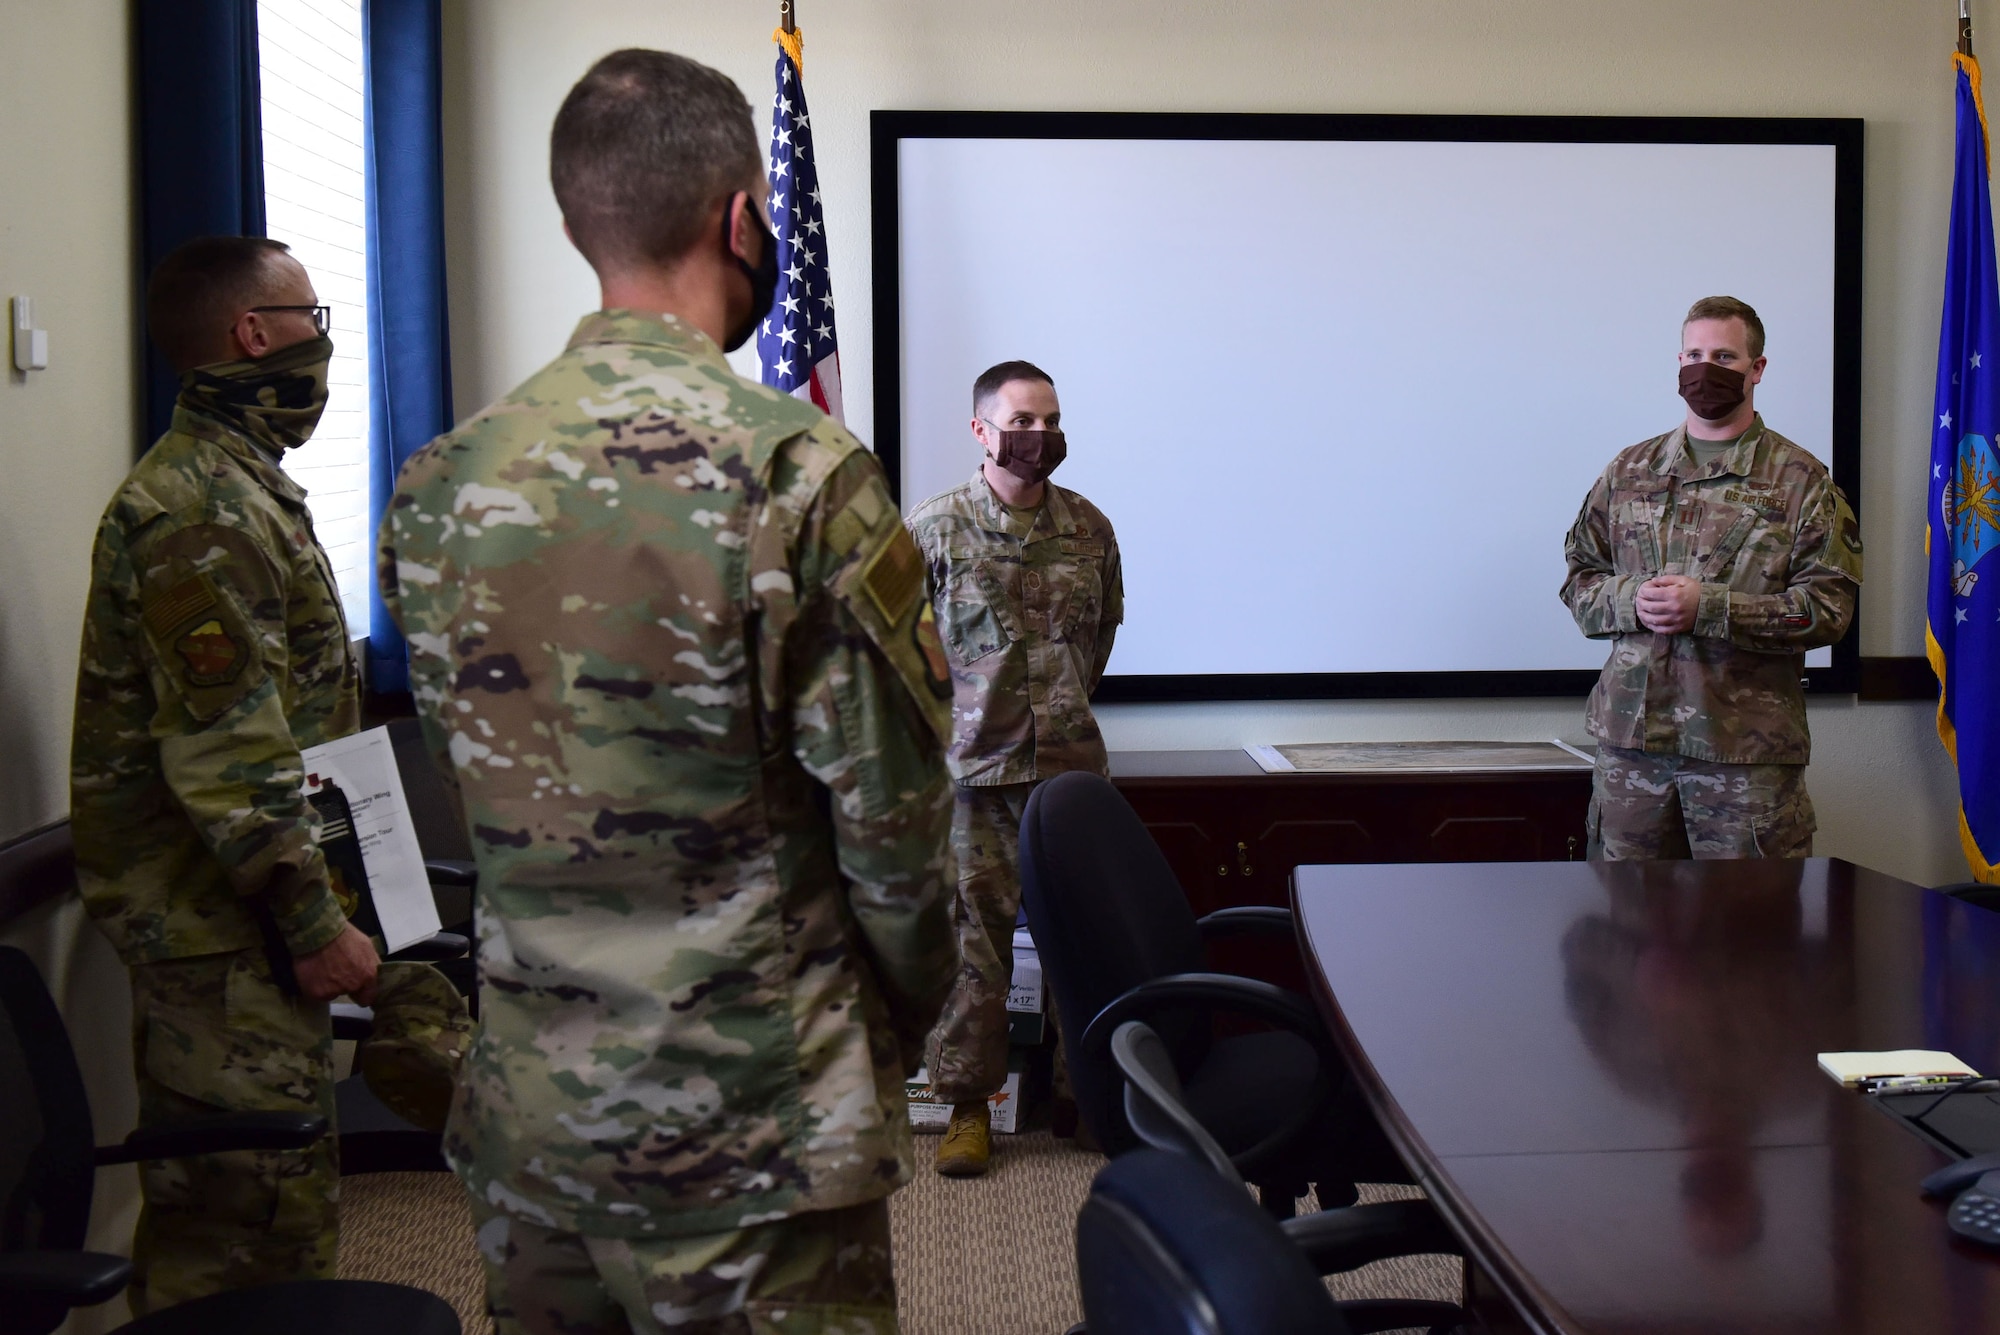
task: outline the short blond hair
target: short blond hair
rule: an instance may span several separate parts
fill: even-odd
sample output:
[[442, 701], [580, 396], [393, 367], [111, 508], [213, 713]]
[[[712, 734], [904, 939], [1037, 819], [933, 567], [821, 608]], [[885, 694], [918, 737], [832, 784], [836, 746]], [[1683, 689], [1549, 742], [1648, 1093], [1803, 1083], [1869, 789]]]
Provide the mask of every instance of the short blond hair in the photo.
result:
[[1755, 309], [1745, 302], [1727, 295], [1703, 297], [1690, 307], [1683, 322], [1683, 331], [1689, 323], [1699, 320], [1715, 320], [1740, 319], [1747, 330], [1748, 352], [1753, 360], [1763, 356], [1766, 338], [1765, 328]]

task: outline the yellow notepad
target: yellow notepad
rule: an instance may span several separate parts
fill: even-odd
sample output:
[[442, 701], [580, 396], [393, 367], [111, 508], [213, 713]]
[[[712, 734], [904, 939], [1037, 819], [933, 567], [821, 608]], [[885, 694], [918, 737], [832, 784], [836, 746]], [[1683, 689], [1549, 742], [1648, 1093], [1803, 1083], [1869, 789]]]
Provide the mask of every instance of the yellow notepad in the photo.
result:
[[1896, 1050], [1875, 1052], [1831, 1052], [1818, 1054], [1818, 1063], [1821, 1069], [1842, 1084], [1851, 1086], [1870, 1079], [1909, 1076], [1973, 1077], [1979, 1073], [1950, 1053], [1927, 1050]]

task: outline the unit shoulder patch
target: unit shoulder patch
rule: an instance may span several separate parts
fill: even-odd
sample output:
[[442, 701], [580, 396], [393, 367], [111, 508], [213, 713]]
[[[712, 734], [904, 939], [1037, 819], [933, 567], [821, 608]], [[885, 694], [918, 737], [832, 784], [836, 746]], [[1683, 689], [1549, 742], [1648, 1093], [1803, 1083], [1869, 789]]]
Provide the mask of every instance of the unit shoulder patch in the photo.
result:
[[204, 722], [215, 717], [256, 688], [265, 677], [256, 631], [235, 599], [206, 571], [140, 592], [140, 615], [154, 659], [192, 716]]
[[226, 684], [239, 674], [243, 666], [245, 650], [217, 618], [210, 618], [195, 626], [174, 641], [174, 651], [185, 666], [187, 679], [194, 686], [212, 686]]
[[895, 626], [902, 623], [922, 594], [924, 583], [924, 566], [921, 554], [907, 530], [897, 523], [888, 539], [866, 565], [862, 574], [862, 586], [888, 625]]

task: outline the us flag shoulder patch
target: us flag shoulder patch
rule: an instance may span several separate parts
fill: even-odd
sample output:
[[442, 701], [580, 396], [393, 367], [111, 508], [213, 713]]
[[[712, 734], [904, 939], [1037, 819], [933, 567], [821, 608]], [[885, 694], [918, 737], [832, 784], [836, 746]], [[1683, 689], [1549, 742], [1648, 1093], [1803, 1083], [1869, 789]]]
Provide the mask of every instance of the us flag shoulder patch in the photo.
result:
[[175, 585], [153, 600], [142, 603], [142, 616], [149, 630], [159, 639], [165, 639], [193, 618], [216, 607], [218, 599], [209, 581], [200, 576], [194, 576]]

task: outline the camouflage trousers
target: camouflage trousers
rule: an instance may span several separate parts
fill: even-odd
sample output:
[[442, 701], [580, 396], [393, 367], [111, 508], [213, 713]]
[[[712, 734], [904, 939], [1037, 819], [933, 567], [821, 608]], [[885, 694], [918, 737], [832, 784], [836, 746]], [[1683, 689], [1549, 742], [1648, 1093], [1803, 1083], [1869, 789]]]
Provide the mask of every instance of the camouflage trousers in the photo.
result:
[[495, 1335], [896, 1335], [897, 1322], [887, 1198], [840, 1210], [807, 1213], [734, 1231], [659, 1239], [602, 1238], [552, 1230], [498, 1212], [476, 1196], [472, 1205]]
[[1013, 972], [1012, 938], [1021, 898], [1018, 851], [1021, 819], [1034, 783], [986, 786], [955, 785], [952, 837], [959, 868], [959, 882], [951, 916], [960, 955], [960, 970], [941, 1015], [926, 1044], [926, 1067], [937, 1098], [955, 1103], [982, 1100], [1007, 1080], [1008, 1020], [1005, 1007]]
[[1589, 817], [1589, 857], [1604, 860], [1652, 859], [1799, 858], [1810, 856], [1816, 820], [1804, 780], [1803, 764], [1735, 764], [1601, 746], [1598, 752]]
[[[162, 1125], [240, 1111], [311, 1111], [335, 1117], [331, 1026], [327, 1005], [288, 998], [276, 988], [261, 949], [151, 963], [131, 968], [140, 1127]], [[336, 1139], [331, 1134], [305, 1151], [241, 1151], [140, 1163], [143, 1204], [132, 1253], [138, 1277], [130, 1290], [134, 1311], [142, 1313], [219, 1291], [259, 1284], [334, 1276], [337, 1244], [338, 1159]]]

